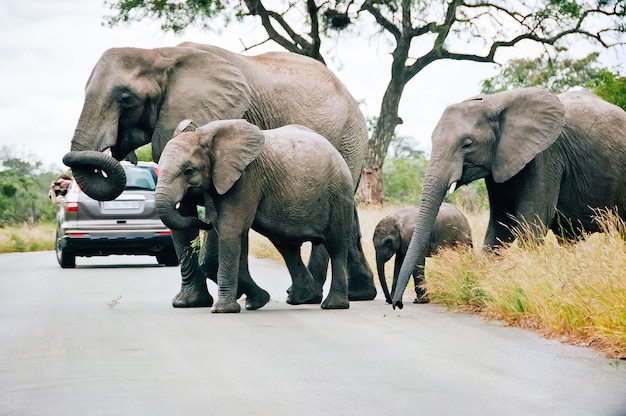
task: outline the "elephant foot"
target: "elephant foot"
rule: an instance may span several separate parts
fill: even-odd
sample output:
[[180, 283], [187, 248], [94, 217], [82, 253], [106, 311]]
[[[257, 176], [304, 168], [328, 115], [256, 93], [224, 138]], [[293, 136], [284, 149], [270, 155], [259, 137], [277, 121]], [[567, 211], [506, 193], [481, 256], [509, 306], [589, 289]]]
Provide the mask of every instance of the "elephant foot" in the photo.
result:
[[242, 307], [235, 301], [224, 301], [219, 299], [212, 308], [211, 311], [213, 313], [239, 313]]
[[350, 288], [348, 295], [350, 301], [367, 301], [372, 300], [376, 297], [377, 293], [376, 287], [373, 284], [355, 288]]
[[330, 293], [322, 303], [321, 306], [322, 309], [349, 309], [349, 300], [347, 296], [335, 293]]
[[309, 288], [304, 287], [302, 288], [292, 286], [287, 290], [288, 295], [286, 301], [289, 305], [307, 304], [317, 304], [321, 303], [323, 294], [321, 288], [320, 290], [316, 290]]
[[430, 302], [428, 295], [424, 294], [425, 295], [419, 295], [414, 299], [413, 303], [416, 304], [426, 304]]
[[213, 298], [208, 291], [193, 291], [187, 290], [183, 287], [179, 293], [173, 298], [172, 303], [173, 307], [178, 308], [206, 307], [211, 307], [214, 301]]
[[245, 306], [246, 310], [254, 310], [258, 309], [262, 307], [267, 303], [268, 303], [270, 299], [270, 294], [266, 291], [261, 289], [261, 292], [253, 294], [247, 295], [246, 300]]

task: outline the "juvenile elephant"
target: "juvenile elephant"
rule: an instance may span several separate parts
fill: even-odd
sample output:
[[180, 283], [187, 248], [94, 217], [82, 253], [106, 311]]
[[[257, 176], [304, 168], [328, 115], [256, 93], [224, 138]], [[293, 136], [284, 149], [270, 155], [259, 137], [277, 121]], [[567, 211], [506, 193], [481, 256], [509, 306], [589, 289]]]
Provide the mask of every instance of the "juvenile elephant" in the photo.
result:
[[239, 312], [238, 295], [238, 279], [258, 289], [247, 298], [246, 309], [257, 309], [269, 301], [269, 294], [252, 283], [248, 270], [248, 233], [250, 228], [268, 237], [282, 255], [291, 274], [293, 283], [287, 300], [289, 304], [320, 303], [322, 297], [311, 274], [304, 265], [300, 256], [302, 242], [310, 241], [315, 245], [323, 244], [330, 255], [332, 270], [331, 291], [321, 305], [323, 309], [344, 309], [349, 307], [347, 283], [347, 260], [354, 210], [353, 182], [349, 168], [340, 154], [325, 138], [307, 128], [295, 124], [264, 131], [244, 120], [223, 120], [209, 123], [192, 131], [184, 131], [168, 142], [163, 151], [159, 165], [160, 172], [155, 197], [157, 210], [163, 222], [172, 229], [178, 230], [201, 226], [197, 217], [181, 216], [176, 207], [188, 191], [204, 193], [206, 199], [207, 217], [216, 230], [218, 253], [217, 283], [219, 289], [218, 300], [212, 307], [212, 312]]
[[[377, 268], [380, 283], [387, 302], [391, 305], [392, 301], [385, 276], [385, 263], [395, 255], [395, 259], [392, 289], [392, 294], [397, 286], [398, 275], [416, 224], [419, 213], [419, 207], [408, 207], [399, 210], [381, 219], [375, 229], [373, 237], [373, 244], [375, 248]], [[438, 212], [433, 229], [430, 236], [425, 256], [428, 257], [436, 253], [439, 248], [443, 247], [461, 245], [472, 245], [471, 229], [465, 216], [454, 206], [444, 202]], [[422, 263], [417, 265], [413, 273], [416, 296], [414, 303], [428, 303], [428, 297], [425, 291], [421, 286], [424, 278], [425, 257]]]
[[424, 181], [420, 214], [393, 295], [393, 306], [402, 307], [402, 295], [413, 269], [422, 262], [428, 248], [428, 237], [434, 225], [437, 212], [447, 191], [480, 178], [485, 178], [490, 204], [490, 217], [484, 244], [491, 248], [513, 241], [521, 223], [534, 231], [536, 240], [541, 240], [550, 228], [561, 242], [574, 241], [585, 233], [601, 231], [600, 226], [594, 219], [597, 208], [616, 208], [622, 219], [626, 219], [626, 112], [589, 92], [571, 91], [557, 96], [542, 88], [526, 88], [473, 98], [446, 108], [432, 135], [432, 153]]
[[[186, 42], [177, 46], [151, 49], [131, 48], [115, 48], [107, 50], [96, 64], [87, 82], [85, 101], [71, 144], [71, 150], [64, 158], [84, 192], [98, 200], [114, 199], [124, 189], [125, 181], [124, 171], [117, 161], [126, 158], [135, 160], [134, 149], [151, 142], [154, 161], [158, 162], [163, 148], [182, 119], [191, 119], [200, 126], [214, 120], [242, 118], [264, 129], [271, 129], [290, 124], [304, 125], [328, 139], [348, 163], [354, 193], [361, 174], [368, 138], [365, 120], [356, 101], [328, 68], [314, 59], [291, 53], [272, 52], [254, 56], [239, 55], [214, 46]], [[190, 243], [198, 234], [197, 228], [172, 232], [172, 236], [181, 265], [182, 282], [180, 291], [173, 300], [174, 307], [212, 306], [212, 300], [207, 289], [205, 272], [199, 265], [196, 253], [190, 249]], [[356, 238], [352, 239], [349, 254], [349, 291], [351, 300], [372, 300], [376, 295], [372, 271], [366, 261], [361, 247], [359, 224], [355, 213], [352, 229]], [[322, 245], [314, 247], [309, 265], [321, 293], [327, 270], [328, 255]], [[181, 203], [181, 211], [186, 215], [196, 215], [201, 200], [190, 194]]]

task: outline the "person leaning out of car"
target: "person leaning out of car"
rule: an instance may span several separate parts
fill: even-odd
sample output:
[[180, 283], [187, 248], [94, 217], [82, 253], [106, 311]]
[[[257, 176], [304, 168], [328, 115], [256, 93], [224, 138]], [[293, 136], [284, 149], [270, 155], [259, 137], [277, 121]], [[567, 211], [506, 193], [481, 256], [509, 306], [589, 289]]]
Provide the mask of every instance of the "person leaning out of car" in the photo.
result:
[[69, 187], [71, 183], [71, 179], [66, 173], [61, 173], [56, 180], [51, 183], [50, 187], [49, 196], [51, 200], [55, 205], [61, 203], [64, 197], [67, 193]]

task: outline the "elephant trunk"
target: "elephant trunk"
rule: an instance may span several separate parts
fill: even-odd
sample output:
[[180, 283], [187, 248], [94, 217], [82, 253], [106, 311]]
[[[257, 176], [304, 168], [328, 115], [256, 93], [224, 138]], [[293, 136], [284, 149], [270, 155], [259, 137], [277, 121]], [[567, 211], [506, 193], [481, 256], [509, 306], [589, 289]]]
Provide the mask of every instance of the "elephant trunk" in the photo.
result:
[[116, 198], [124, 191], [126, 184], [126, 177], [124, 169], [117, 160], [101, 152], [90, 150], [83, 151], [70, 151], [63, 158], [63, 163], [72, 169], [73, 175], [83, 191], [92, 198], [102, 201], [112, 200]]
[[433, 230], [437, 214], [445, 196], [447, 190], [450, 186], [449, 179], [439, 176], [435, 173], [437, 163], [432, 160], [426, 172], [422, 194], [422, 201], [416, 225], [403, 262], [399, 274], [392, 301], [393, 308], [397, 307], [402, 309], [403, 305], [402, 300], [403, 294], [406, 287], [411, 276], [419, 264], [423, 264], [430, 242], [430, 237]]
[[197, 228], [207, 230], [213, 229], [212, 224], [204, 222], [197, 218], [192, 216], [182, 216], [176, 208], [177, 204], [176, 200], [170, 196], [170, 192], [165, 188], [157, 186], [155, 197], [155, 201], [157, 212], [163, 223], [169, 228], [173, 230], [184, 230], [190, 228]]
[[389, 291], [387, 281], [385, 275], [385, 264], [388, 259], [385, 259], [382, 255], [377, 255], [376, 258], [377, 267], [378, 275], [381, 287], [385, 297], [387, 303], [392, 303], [391, 295]]
[[71, 150], [63, 158], [63, 163], [72, 169], [73, 175], [83, 191], [89, 196], [99, 201], [113, 200], [124, 191], [126, 183], [126, 177], [124, 169], [116, 159], [99, 151], [105, 148], [112, 148], [115, 144], [118, 130], [117, 115], [110, 117], [103, 117], [106, 112], [103, 107], [103, 103], [96, 100], [86, 100], [72, 140]]

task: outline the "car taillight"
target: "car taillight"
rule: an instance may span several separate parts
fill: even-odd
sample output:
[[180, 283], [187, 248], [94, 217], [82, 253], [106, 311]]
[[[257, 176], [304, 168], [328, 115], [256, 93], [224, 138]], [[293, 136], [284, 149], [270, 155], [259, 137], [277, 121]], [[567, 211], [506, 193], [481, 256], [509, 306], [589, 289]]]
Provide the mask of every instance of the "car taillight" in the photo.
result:
[[165, 231], [162, 231], [158, 232], [158, 234], [163, 235], [170, 235], [171, 233], [171, 231], [169, 230]]
[[65, 211], [68, 212], [77, 212], [78, 210], [78, 202], [67, 202], [65, 206]]

